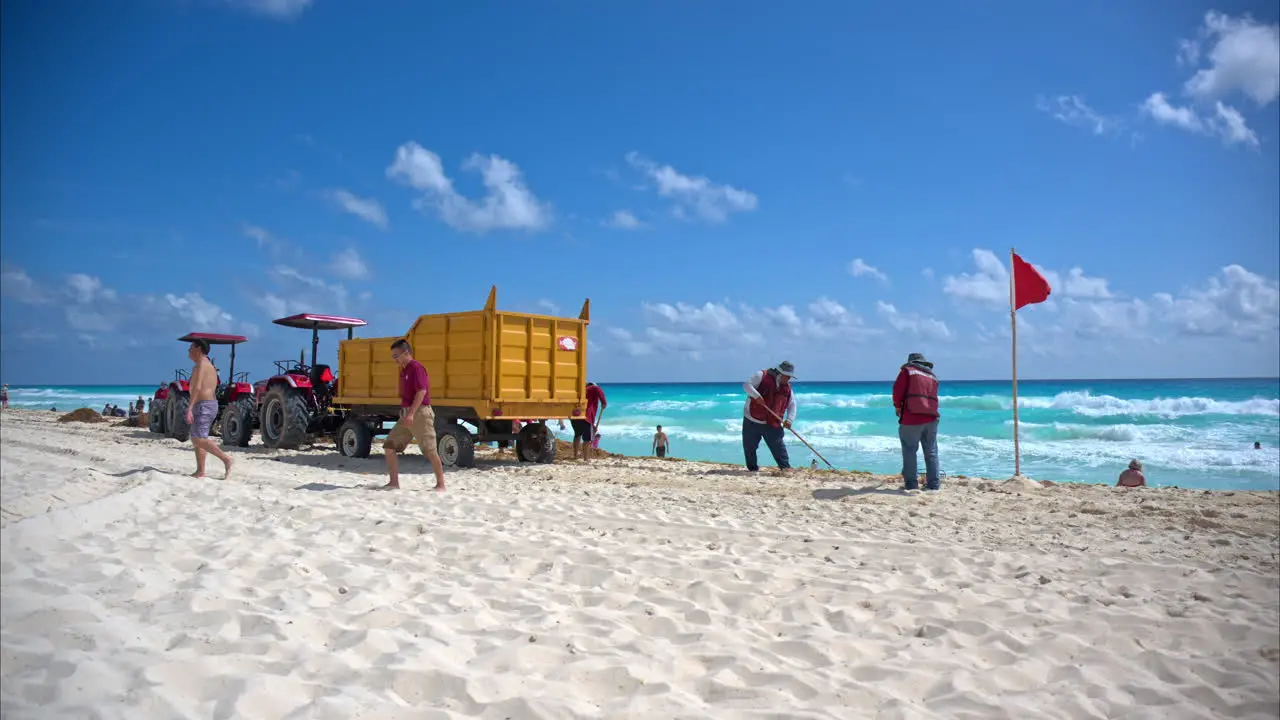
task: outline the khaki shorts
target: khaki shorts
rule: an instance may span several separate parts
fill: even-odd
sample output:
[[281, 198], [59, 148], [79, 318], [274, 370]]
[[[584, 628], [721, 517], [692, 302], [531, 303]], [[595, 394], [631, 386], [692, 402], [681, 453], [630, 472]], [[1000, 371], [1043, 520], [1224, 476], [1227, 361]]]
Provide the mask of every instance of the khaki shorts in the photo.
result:
[[402, 420], [396, 423], [383, 443], [384, 449], [390, 449], [401, 453], [412, 443], [416, 440], [424, 456], [428, 458], [437, 456], [437, 437], [434, 425], [434, 413], [431, 407], [421, 407], [412, 422]]

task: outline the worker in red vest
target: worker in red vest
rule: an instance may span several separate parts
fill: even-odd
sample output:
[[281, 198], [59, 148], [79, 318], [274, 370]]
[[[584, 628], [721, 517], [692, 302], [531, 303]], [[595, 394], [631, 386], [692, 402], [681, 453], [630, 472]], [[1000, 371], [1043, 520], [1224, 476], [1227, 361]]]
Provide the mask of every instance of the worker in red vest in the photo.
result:
[[938, 408], [938, 382], [933, 370], [933, 364], [920, 353], [911, 353], [906, 362], [901, 368], [893, 387], [893, 401], [899, 421], [899, 433], [903, 458], [903, 477], [906, 490], [918, 490], [917, 450], [923, 445], [926, 469], [926, 490], [940, 490], [940, 483], [937, 442]]
[[746, 467], [751, 472], [758, 472], [757, 451], [760, 441], [764, 440], [779, 469], [786, 470], [790, 468], [788, 453], [785, 444], [784, 428], [790, 428], [796, 416], [796, 402], [792, 391], [791, 382], [794, 377], [794, 365], [788, 361], [783, 361], [774, 368], [757, 372], [743, 385], [748, 398], [745, 406], [742, 436]]

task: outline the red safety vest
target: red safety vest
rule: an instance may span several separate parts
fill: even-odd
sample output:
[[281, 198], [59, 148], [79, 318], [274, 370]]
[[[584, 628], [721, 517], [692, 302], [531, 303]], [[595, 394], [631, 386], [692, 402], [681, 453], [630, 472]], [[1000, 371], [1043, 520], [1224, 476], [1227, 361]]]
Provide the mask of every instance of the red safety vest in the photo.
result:
[[919, 415], [938, 417], [938, 382], [935, 375], [921, 368], [910, 365], [902, 367], [908, 374], [904, 402], [904, 413]]
[[764, 400], [752, 399], [749, 408], [750, 417], [774, 427], [781, 427], [781, 422], [767, 411], [766, 407], [779, 417], [784, 417], [790, 403], [792, 395], [790, 384], [782, 385], [778, 383], [774, 374], [765, 370], [761, 384], [756, 388]]

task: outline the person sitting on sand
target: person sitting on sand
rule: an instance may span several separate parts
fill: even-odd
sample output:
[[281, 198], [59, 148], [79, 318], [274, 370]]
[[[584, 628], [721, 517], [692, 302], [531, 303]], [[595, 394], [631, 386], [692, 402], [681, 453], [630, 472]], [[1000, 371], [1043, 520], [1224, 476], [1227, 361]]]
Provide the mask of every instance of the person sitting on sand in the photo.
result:
[[1121, 473], [1116, 486], [1121, 487], [1133, 488], [1146, 486], [1142, 463], [1137, 458], [1130, 461], [1127, 469]]
[[658, 425], [653, 440], [652, 448], [654, 456], [662, 458], [667, 456], [669, 445], [669, 440], [661, 425]]

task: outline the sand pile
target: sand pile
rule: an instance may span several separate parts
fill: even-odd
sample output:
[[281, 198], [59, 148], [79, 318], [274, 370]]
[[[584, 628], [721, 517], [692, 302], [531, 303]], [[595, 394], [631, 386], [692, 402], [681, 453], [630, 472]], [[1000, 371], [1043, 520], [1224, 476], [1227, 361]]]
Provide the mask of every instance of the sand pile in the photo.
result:
[[[572, 442], [556, 439], [556, 461], [572, 460], [573, 456], [573, 446]], [[592, 454], [592, 458], [604, 457], [605, 458], [619, 458], [625, 456], [608, 452], [602, 449], [595, 449]]]
[[64, 415], [57, 420], [64, 423], [69, 422], [99, 423], [104, 421], [103, 416], [98, 412], [89, 408], [81, 408]]

